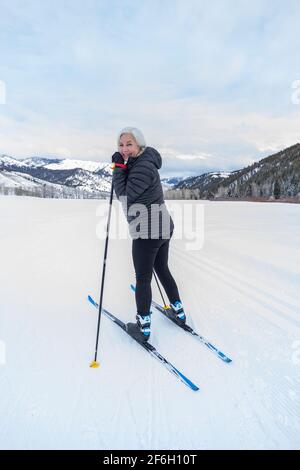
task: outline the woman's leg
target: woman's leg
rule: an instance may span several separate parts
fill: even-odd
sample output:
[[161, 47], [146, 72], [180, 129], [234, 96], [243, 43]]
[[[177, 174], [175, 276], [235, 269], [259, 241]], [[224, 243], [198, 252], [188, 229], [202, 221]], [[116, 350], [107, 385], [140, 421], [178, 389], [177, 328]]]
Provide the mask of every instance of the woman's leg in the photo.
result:
[[134, 239], [132, 242], [132, 256], [135, 270], [136, 280], [136, 286], [135, 295], [137, 310], [138, 315], [148, 315], [150, 310], [152, 297], [151, 284], [154, 262], [161, 245], [166, 240], [158, 239]]
[[169, 269], [168, 264], [169, 245], [170, 241], [169, 239], [166, 239], [158, 251], [154, 263], [154, 268], [161, 283], [167, 295], [170, 302], [174, 304], [176, 300], [180, 300], [178, 289], [177, 285]]

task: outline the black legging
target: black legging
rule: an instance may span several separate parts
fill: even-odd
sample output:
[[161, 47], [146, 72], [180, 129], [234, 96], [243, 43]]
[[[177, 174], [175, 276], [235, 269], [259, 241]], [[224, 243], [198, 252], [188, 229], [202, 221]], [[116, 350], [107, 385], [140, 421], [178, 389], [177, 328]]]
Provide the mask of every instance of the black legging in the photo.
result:
[[161, 283], [164, 288], [170, 302], [173, 303], [177, 300], [180, 300], [178, 289], [175, 281], [170, 272], [168, 265], [169, 239], [134, 239], [132, 242], [132, 254], [136, 277], [136, 287], [135, 296], [138, 314], [143, 315], [149, 314], [152, 297], [151, 284], [153, 269], [153, 267]]

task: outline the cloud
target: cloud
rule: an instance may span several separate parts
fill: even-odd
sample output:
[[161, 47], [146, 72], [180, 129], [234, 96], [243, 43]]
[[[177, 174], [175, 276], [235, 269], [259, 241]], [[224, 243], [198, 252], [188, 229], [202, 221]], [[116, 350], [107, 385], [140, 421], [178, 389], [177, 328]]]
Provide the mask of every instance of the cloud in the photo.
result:
[[273, 151], [299, 142], [300, 105], [292, 101], [293, 83], [300, 79], [300, 67], [295, 59], [299, 53], [298, 21], [300, 10], [299, 1], [288, 0], [285, 4], [278, 1], [228, 1], [171, 0], [144, 2], [129, 0], [88, 0], [83, 4], [80, 0], [26, 1], [26, 8], [20, 8], [20, 0], [2, 1], [1, 9], [0, 78], [6, 85], [6, 104], [0, 104], [0, 120], [1, 152], [22, 156], [53, 154], [103, 161], [115, 151], [117, 130], [128, 125], [142, 128], [149, 145], [162, 149], [171, 149], [173, 153], [165, 154], [166, 171], [201, 172], [208, 168], [226, 170], [240, 167]]

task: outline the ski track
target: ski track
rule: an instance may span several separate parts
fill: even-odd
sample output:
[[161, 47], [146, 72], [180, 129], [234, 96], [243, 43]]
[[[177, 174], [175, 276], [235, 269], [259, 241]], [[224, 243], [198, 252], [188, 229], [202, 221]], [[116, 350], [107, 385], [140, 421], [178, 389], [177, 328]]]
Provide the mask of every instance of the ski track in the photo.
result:
[[[0, 338], [7, 346], [7, 364], [0, 366], [0, 448], [115, 449], [299, 449], [300, 421], [300, 389], [299, 364], [292, 360], [294, 342], [300, 339], [298, 286], [300, 278], [296, 262], [299, 251], [296, 234], [299, 230], [298, 208], [287, 205], [206, 203], [205, 244], [200, 251], [185, 251], [185, 241], [172, 238], [170, 248], [170, 268], [177, 282], [187, 312], [188, 324], [234, 360], [231, 365], [225, 364], [200, 343], [153, 309], [151, 343], [174, 365], [201, 388], [197, 393], [191, 391], [107, 318], [102, 317], [99, 346], [100, 369], [88, 368], [93, 356], [98, 312], [87, 303], [86, 296], [91, 293], [98, 302], [104, 242], [96, 237], [98, 201], [63, 201], [0, 197], [1, 247], [0, 294], [1, 301]], [[111, 240], [109, 246], [104, 306], [125, 322], [135, 320], [135, 299], [129, 287], [134, 278], [130, 240]], [[153, 298], [161, 304], [158, 288], [153, 279]], [[274, 220], [280, 221], [280, 230], [275, 230]], [[289, 238], [288, 245], [280, 242]]]
[[[254, 285], [252, 285], [248, 282], [241, 279], [236, 275], [232, 275], [231, 270], [225, 270], [204, 260], [195, 260], [195, 258], [190, 259], [186, 257], [186, 255], [181, 253], [179, 249], [175, 249], [174, 253], [177, 258], [184, 262], [189, 266], [192, 265], [196, 268], [201, 270], [201, 275], [204, 279], [210, 278], [218, 281], [224, 285], [224, 284], [231, 288], [234, 293], [238, 292], [241, 294], [241, 298], [256, 302], [268, 310], [272, 307], [272, 312], [285, 321], [292, 323], [297, 327], [300, 327], [300, 320], [286, 316], [290, 313], [287, 311], [287, 315], [284, 315], [281, 310], [277, 307], [277, 303], [281, 303], [281, 299], [276, 299], [272, 294], [265, 293]], [[274, 299], [271, 304], [270, 299]], [[273, 319], [268, 321], [275, 321]], [[289, 306], [287, 310], [290, 310]]]
[[[176, 264], [181, 266], [183, 261], [186, 265], [185, 272], [189, 271], [191, 265], [197, 269], [206, 281], [208, 276], [221, 286], [228, 285], [235, 293], [239, 292], [242, 298], [248, 298], [262, 306], [269, 311], [268, 318], [267, 313], [262, 315], [263, 319], [268, 320], [263, 328], [265, 332], [270, 326], [269, 324], [271, 320], [273, 324], [273, 330], [272, 335], [282, 336], [285, 332], [285, 326], [289, 332], [290, 328], [289, 323], [298, 326], [299, 322], [288, 316], [296, 314], [295, 304], [282, 302], [280, 298], [262, 290], [249, 282], [239, 278], [228, 266], [220, 268], [220, 263], [208, 261], [206, 255], [202, 253], [198, 257], [188, 257], [188, 253], [182, 253], [175, 244], [173, 253], [180, 262]], [[269, 361], [272, 363], [272, 359], [270, 356], [265, 363], [259, 366], [263, 366], [263, 375], [259, 377], [262, 371], [257, 372], [258, 376], [249, 384], [254, 391], [260, 386], [260, 390], [262, 398], [263, 412], [267, 412], [275, 417], [275, 422], [284, 429], [284, 434], [288, 440], [292, 441], [299, 424], [300, 408], [299, 399], [291, 401], [290, 396], [295, 396], [289, 385], [285, 383], [279, 373], [270, 372]], [[253, 412], [261, 429], [264, 429], [263, 422], [251, 404], [251, 400], [247, 399], [247, 409]], [[270, 312], [278, 315], [285, 320], [284, 322], [270, 319]], [[280, 304], [281, 303], [285, 308], [285, 313], [281, 314], [279, 309], [274, 306], [274, 302]], [[251, 309], [254, 316], [261, 315], [262, 311], [257, 306], [255, 310]], [[294, 388], [299, 390], [299, 379], [296, 378], [294, 382]], [[281, 445], [277, 440], [273, 440], [274, 449]], [[194, 281], [191, 276], [191, 282], [194, 284], [199, 281]], [[225, 307], [222, 314], [226, 316]], [[205, 315], [205, 319], [208, 319], [208, 315]], [[256, 360], [262, 361], [256, 357]], [[265, 380], [261, 377], [268, 378]], [[270, 303], [267, 299], [271, 299]]]

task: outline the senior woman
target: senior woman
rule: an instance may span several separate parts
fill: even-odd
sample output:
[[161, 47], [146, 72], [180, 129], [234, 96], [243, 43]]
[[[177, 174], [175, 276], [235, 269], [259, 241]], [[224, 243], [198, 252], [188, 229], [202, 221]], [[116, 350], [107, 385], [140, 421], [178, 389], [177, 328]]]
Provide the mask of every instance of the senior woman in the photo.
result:
[[112, 155], [113, 168], [113, 182], [116, 195], [122, 205], [129, 224], [129, 231], [132, 238], [132, 255], [136, 279], [136, 287], [135, 294], [137, 314], [135, 323], [127, 323], [127, 331], [140, 341], [147, 342], [150, 336], [152, 312], [150, 310], [152, 297], [151, 284], [153, 269], [156, 273], [167, 294], [174, 317], [177, 321], [185, 322], [186, 318], [176, 283], [168, 267], [169, 243], [174, 231], [174, 223], [165, 205], [162, 187], [158, 170], [162, 167], [162, 158], [157, 150], [146, 145], [145, 138], [139, 129], [132, 127], [126, 127], [119, 132], [117, 141], [119, 150]]

